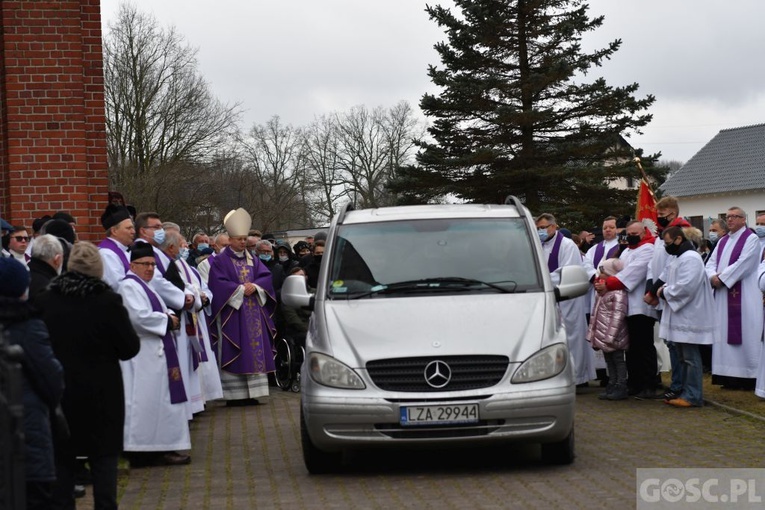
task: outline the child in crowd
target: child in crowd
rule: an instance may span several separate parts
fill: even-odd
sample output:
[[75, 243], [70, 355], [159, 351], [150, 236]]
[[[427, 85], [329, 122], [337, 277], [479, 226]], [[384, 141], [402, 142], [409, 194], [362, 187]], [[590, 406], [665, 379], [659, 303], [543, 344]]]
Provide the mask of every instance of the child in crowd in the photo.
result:
[[[587, 339], [595, 350], [602, 350], [606, 361], [609, 380], [606, 391], [597, 397], [602, 400], [623, 400], [628, 398], [627, 381], [627, 370], [625, 352], [628, 347], [628, 337], [626, 320], [628, 308], [628, 295], [625, 289], [607, 290], [603, 295], [598, 295], [587, 334]], [[617, 258], [611, 258], [603, 262], [599, 269], [598, 279], [603, 279], [615, 275], [623, 269], [623, 262]]]

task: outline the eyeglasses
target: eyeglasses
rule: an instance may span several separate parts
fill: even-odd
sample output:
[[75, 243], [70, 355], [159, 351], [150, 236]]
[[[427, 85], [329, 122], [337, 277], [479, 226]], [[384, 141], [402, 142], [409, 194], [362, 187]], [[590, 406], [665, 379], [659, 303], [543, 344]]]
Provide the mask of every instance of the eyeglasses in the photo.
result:
[[150, 226], [146, 225], [148, 226], [142, 228], [157, 230], [162, 229], [162, 225], [158, 225]]
[[727, 220], [738, 218], [742, 219], [745, 217], [741, 215], [727, 215], [726, 217], [726, 221]]
[[538, 224], [537, 229], [546, 229], [550, 227], [552, 225], [550, 224], [546, 225], [539, 225]]
[[153, 268], [157, 266], [156, 262], [131, 262], [134, 264], [143, 266]]
[[14, 239], [18, 242], [28, 242], [30, 239], [30, 237], [26, 236], [12, 236], [12, 239]]

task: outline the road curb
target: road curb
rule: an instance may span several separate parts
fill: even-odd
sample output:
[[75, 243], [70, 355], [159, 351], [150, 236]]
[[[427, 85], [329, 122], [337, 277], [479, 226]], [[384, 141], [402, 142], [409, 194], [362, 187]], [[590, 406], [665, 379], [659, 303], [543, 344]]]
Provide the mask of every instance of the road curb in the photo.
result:
[[704, 404], [714, 407], [719, 408], [736, 415], [746, 416], [760, 421], [765, 423], [765, 417], [746, 411], [735, 408], [712, 400], [704, 399]]

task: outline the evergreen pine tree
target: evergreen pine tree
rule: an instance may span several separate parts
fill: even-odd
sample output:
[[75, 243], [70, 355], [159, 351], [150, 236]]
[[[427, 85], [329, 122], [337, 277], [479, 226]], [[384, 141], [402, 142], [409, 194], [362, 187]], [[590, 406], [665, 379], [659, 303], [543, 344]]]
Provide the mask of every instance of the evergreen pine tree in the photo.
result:
[[[438, 95], [425, 94], [419, 103], [424, 113], [433, 119], [429, 132], [431, 139], [419, 141], [418, 165], [401, 168], [391, 187], [407, 203], [431, 201], [448, 193], [467, 201], [498, 203], [508, 194], [518, 195], [534, 214], [551, 211], [570, 224], [598, 223], [605, 215], [634, 212], [635, 191], [609, 189], [608, 182], [618, 177], [640, 178], [632, 161], [634, 155], [622, 136], [637, 131], [652, 119], [645, 111], [655, 101], [652, 95], [636, 99], [637, 83], [622, 87], [611, 87], [601, 78], [586, 82], [588, 70], [614, 55], [622, 41], [615, 40], [605, 48], [585, 54], [581, 46], [582, 35], [601, 26], [604, 17], [589, 18], [582, 0], [454, 0], [459, 13], [438, 5], [426, 8], [432, 20], [445, 29], [449, 42], [436, 44], [442, 67], [429, 66], [430, 80], [442, 90]], [[659, 155], [642, 158], [646, 171], [660, 181], [664, 170], [653, 166]]]

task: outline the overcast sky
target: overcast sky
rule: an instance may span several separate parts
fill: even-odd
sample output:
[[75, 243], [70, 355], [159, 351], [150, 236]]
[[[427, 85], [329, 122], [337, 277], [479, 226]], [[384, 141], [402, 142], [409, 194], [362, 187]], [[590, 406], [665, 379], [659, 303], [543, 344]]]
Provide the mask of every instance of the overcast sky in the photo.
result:
[[[131, 0], [140, 11], [153, 14], [161, 25], [174, 26], [198, 52], [199, 69], [220, 101], [242, 103], [244, 129], [279, 114], [283, 122], [299, 126], [308, 124], [317, 116], [360, 105], [389, 107], [404, 99], [419, 111], [418, 102], [424, 92], [436, 92], [426, 74], [428, 64], [440, 65], [432, 45], [447, 37], [428, 17], [422, 0], [243, 0]], [[647, 153], [662, 152], [662, 159], [686, 162], [720, 130], [765, 122], [765, 30], [761, 29], [765, 14], [765, 0], [589, 0], [590, 16], [605, 15], [604, 26], [584, 39], [586, 49], [605, 46], [611, 39], [622, 38], [622, 48], [602, 68], [594, 70], [589, 77], [603, 75], [612, 87], [639, 82], [638, 97], [653, 94], [657, 99], [650, 111], [655, 117], [643, 134], [630, 137], [629, 142]], [[117, 14], [119, 0], [101, 0], [104, 31]], [[429, 4], [453, 5], [451, 0], [428, 0]]]

